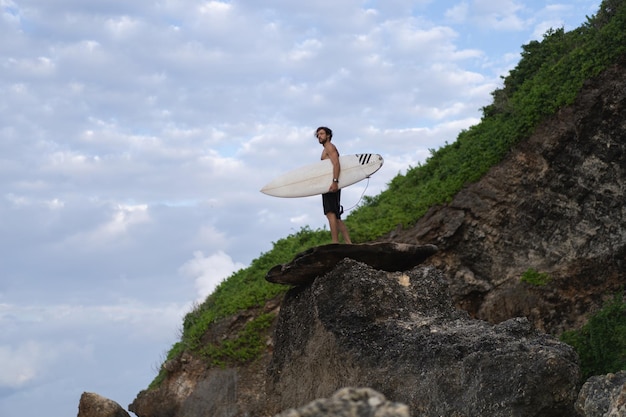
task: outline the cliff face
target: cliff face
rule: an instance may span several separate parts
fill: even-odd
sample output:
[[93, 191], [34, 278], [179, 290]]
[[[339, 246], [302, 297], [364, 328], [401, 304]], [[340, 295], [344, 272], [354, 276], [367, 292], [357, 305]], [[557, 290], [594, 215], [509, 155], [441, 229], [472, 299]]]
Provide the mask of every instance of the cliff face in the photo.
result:
[[[395, 232], [384, 239], [400, 242], [437, 245], [440, 251], [428, 261], [445, 271], [450, 278], [452, 295], [459, 306], [475, 317], [495, 323], [517, 316], [526, 316], [539, 328], [553, 334], [582, 324], [589, 313], [599, 308], [607, 297], [620, 290], [626, 281], [626, 70], [623, 64], [614, 66], [595, 79], [588, 81], [576, 102], [542, 124], [529, 139], [518, 145], [509, 156], [479, 181], [466, 187], [446, 206], [433, 208], [412, 228]], [[552, 280], [545, 286], [534, 286], [520, 282], [520, 276], [530, 268], [549, 275]]]
[[[268, 350], [260, 359], [247, 366], [232, 368], [207, 368], [204, 362], [188, 354], [164, 364], [170, 373], [159, 389], [141, 392], [129, 409], [140, 417], [245, 416], [268, 416], [351, 383], [372, 385], [392, 401], [402, 401], [413, 406], [414, 415], [445, 415], [470, 404], [476, 415], [498, 415], [498, 400], [517, 413], [501, 415], [570, 415], [573, 400], [572, 385], [577, 373], [570, 351], [550, 337], [535, 332], [534, 328], [555, 334], [579, 325], [626, 282], [626, 65], [623, 61], [587, 83], [575, 103], [542, 124], [530, 139], [514, 148], [507, 158], [476, 183], [468, 185], [447, 205], [433, 208], [412, 228], [395, 232], [380, 240], [423, 245], [434, 244], [440, 249], [421, 266], [441, 274], [447, 285], [444, 293], [439, 286], [421, 287], [420, 291], [437, 290], [440, 296], [400, 303], [404, 289], [372, 283], [360, 286], [360, 299], [353, 299], [350, 290], [341, 292], [324, 280], [292, 290], [285, 300], [275, 300], [258, 311], [245, 312], [216, 324], [207, 332], [206, 341], [225, 339], [254, 315], [282, 308], [276, 334], [266, 333]], [[530, 267], [552, 278], [545, 286], [535, 286], [519, 280]], [[412, 332], [395, 334], [400, 345], [382, 344], [386, 337], [380, 330], [386, 326], [412, 328]], [[393, 366], [394, 362], [423, 364], [416, 374]], [[447, 296], [461, 310], [456, 314], [442, 304]], [[345, 276], [361, 267], [341, 263]], [[543, 371], [527, 366], [536, 360], [547, 365]], [[474, 404], [462, 388], [474, 386]], [[482, 349], [505, 356], [484, 357], [480, 353]], [[505, 389], [518, 383], [517, 398]], [[480, 337], [480, 331], [493, 337], [495, 345]], [[474, 342], [457, 345], [448, 342], [462, 339]], [[420, 281], [414, 271], [407, 282]], [[342, 306], [363, 311], [336, 310]], [[443, 319], [438, 308], [448, 311]], [[395, 308], [418, 303], [417, 307]], [[433, 353], [428, 361], [422, 354]], [[488, 386], [492, 391], [477, 391]], [[395, 302], [394, 308], [383, 301]], [[491, 325], [470, 318], [482, 319]]]

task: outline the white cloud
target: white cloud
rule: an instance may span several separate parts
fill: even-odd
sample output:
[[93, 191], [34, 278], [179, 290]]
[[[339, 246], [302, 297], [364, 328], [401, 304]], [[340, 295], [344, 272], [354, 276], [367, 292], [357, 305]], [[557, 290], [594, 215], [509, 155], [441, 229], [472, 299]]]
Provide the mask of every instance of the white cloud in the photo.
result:
[[206, 257], [201, 251], [194, 251], [194, 257], [186, 262], [180, 267], [179, 272], [186, 276], [194, 279], [198, 295], [198, 300], [202, 301], [214, 290], [217, 285], [234, 272], [247, 266], [238, 262], [234, 262], [232, 258], [221, 250]]
[[[196, 244], [204, 246], [217, 247], [224, 247], [227, 243], [227, 237], [224, 232], [220, 231], [213, 225], [207, 224], [200, 226], [197, 233], [195, 241]], [[207, 204], [209, 208], [213, 208], [219, 205], [219, 201], [208, 201]]]
[[46, 348], [35, 342], [31, 341], [22, 344], [14, 348], [10, 346], [0, 346], [0, 367], [3, 371], [0, 374], [0, 388], [19, 388], [33, 381], [38, 375], [38, 367], [42, 359], [42, 352], [46, 352]]
[[473, 7], [477, 19], [488, 28], [507, 31], [519, 31], [527, 28], [527, 24], [521, 14], [524, 10], [524, 5], [518, 3], [514, 0], [503, 0], [496, 2], [489, 0], [474, 0]]
[[218, 21], [223, 18], [228, 17], [228, 13], [231, 11], [232, 7], [231, 5], [225, 2], [217, 1], [207, 1], [198, 6], [198, 9], [201, 14], [210, 16]]
[[315, 39], [306, 39], [306, 40], [295, 46], [293, 50], [288, 54], [289, 59], [294, 61], [311, 60], [315, 57], [322, 46], [322, 44], [319, 40]]
[[110, 238], [125, 234], [131, 226], [149, 221], [148, 208], [147, 204], [133, 205], [125, 205], [121, 204], [117, 206], [112, 219], [108, 223], [103, 225], [96, 233], [100, 235], [98, 238], [102, 238], [102, 235], [104, 235]]
[[[121, 343], [125, 340], [138, 340], [155, 342], [163, 342], [165, 333], [169, 339], [173, 339], [175, 335], [171, 329], [178, 327], [183, 315], [191, 307], [191, 302], [181, 305], [148, 306], [137, 301], [128, 299], [112, 305], [59, 305], [45, 306], [0, 304], [0, 324], [4, 331], [0, 338], [0, 367], [3, 371], [0, 377], [0, 389], [31, 389], [48, 381], [63, 378], [57, 372], [66, 372], [70, 363], [72, 369], [80, 370], [83, 365], [91, 366], [102, 358], [103, 354], [98, 347], [106, 338], [116, 337], [116, 343]], [[30, 334], [25, 336], [22, 329], [27, 330]]]
[[468, 17], [469, 11], [469, 5], [467, 2], [463, 1], [446, 10], [445, 14], [446, 18], [455, 23], [462, 23], [466, 21]]
[[114, 242], [117, 244], [123, 243], [125, 239], [129, 238], [133, 228], [139, 225], [150, 222], [151, 218], [146, 204], [131, 205], [127, 204], [117, 204], [111, 207], [109, 217], [105, 222], [99, 225], [92, 230], [82, 230], [78, 233], [71, 236], [64, 244], [69, 244], [79, 250], [96, 250]]
[[134, 31], [139, 29], [140, 22], [136, 19], [134, 19], [125, 15], [121, 16], [107, 19], [106, 24], [107, 28], [112, 32], [113, 36], [120, 39], [128, 38]]
[[307, 214], [300, 214], [302, 215], [292, 217], [288, 220], [292, 223], [299, 226], [305, 226], [310, 223], [310, 216]]

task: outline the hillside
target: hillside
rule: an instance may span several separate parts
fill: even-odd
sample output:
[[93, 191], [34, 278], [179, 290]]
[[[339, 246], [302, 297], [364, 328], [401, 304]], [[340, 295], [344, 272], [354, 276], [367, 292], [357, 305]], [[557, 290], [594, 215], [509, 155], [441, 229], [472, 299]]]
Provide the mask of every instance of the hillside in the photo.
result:
[[[540, 124], [529, 138], [516, 145], [508, 155], [477, 182], [469, 185], [456, 194], [449, 203], [431, 209], [410, 228], [395, 231], [384, 238], [399, 242], [437, 245], [441, 250], [427, 261], [451, 276], [452, 293], [456, 304], [475, 317], [494, 323], [514, 317], [528, 317], [536, 327], [552, 334], [581, 326], [590, 312], [598, 311], [606, 301], [623, 291], [626, 275], [626, 126], [623, 119], [626, 109], [626, 59], [586, 82], [577, 100]], [[544, 278], [534, 281], [522, 278], [530, 271]]]
[[[428, 161], [393, 179], [387, 190], [370, 199], [346, 219], [356, 243], [377, 240], [437, 245], [441, 251], [428, 262], [446, 275], [454, 302], [473, 316], [493, 323], [525, 315], [538, 328], [554, 334], [579, 327], [625, 284], [626, 254], [626, 128], [623, 117], [626, 112], [626, 7], [623, 1], [604, 1], [597, 14], [575, 31], [550, 30], [541, 42], [525, 44], [520, 62], [504, 80], [503, 88], [493, 92], [494, 102], [484, 108], [481, 123], [461, 133], [455, 142], [433, 152]], [[253, 388], [263, 384], [265, 367], [272, 352], [268, 343], [286, 287], [267, 283], [263, 277], [272, 266], [286, 262], [302, 250], [328, 242], [327, 231], [304, 229], [275, 243], [273, 249], [224, 281], [208, 299], [184, 319], [182, 340], [173, 347], [159, 375], [148, 390], [141, 393], [134, 404], [135, 413], [143, 417], [174, 416], [181, 401], [193, 392], [193, 386], [219, 374], [235, 376], [241, 382], [235, 403], [261, 407], [262, 398]], [[192, 385], [172, 393], [173, 382]], [[534, 274], [544, 280], [540, 282], [521, 278]]]

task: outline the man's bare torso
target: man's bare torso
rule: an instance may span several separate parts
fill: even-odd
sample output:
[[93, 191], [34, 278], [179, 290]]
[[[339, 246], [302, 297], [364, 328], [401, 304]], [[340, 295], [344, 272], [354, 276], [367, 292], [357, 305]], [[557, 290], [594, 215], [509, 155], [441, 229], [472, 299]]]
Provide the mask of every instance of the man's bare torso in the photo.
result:
[[335, 152], [338, 156], [338, 152], [337, 149], [334, 144], [330, 143], [324, 145], [324, 148], [321, 155], [321, 160], [329, 159], [330, 157], [330, 152]]

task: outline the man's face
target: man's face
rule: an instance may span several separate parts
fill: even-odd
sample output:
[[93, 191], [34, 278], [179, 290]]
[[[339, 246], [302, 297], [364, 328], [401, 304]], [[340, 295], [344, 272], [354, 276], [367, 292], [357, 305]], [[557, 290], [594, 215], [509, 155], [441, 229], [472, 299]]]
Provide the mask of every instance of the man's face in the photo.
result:
[[322, 129], [321, 129], [316, 132], [316, 135], [320, 144], [324, 144], [327, 141], [328, 137], [326, 131]]

